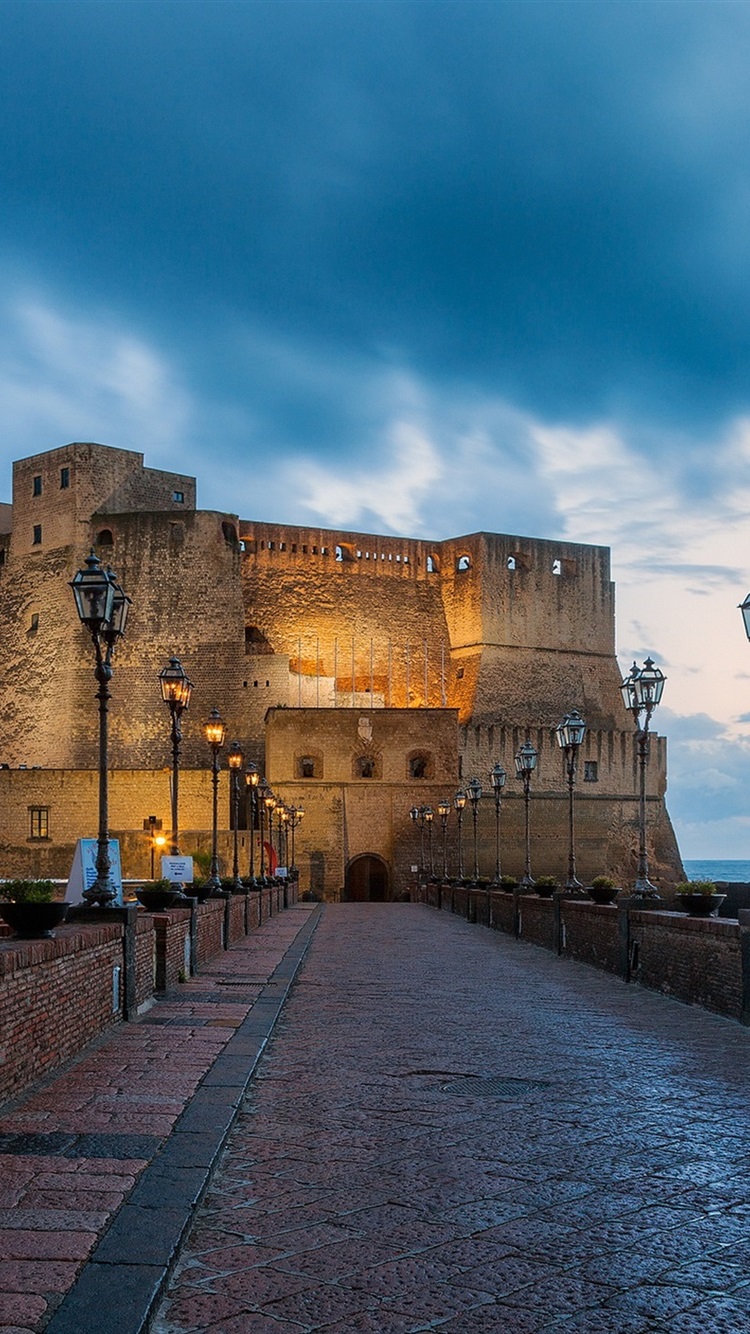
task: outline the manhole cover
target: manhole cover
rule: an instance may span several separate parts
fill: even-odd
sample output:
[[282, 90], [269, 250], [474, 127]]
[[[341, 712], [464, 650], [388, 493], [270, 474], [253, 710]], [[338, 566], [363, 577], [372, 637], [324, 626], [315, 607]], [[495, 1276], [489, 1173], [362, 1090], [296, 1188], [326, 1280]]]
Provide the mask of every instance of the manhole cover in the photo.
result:
[[442, 1085], [442, 1091], [461, 1096], [470, 1096], [505, 1098], [507, 1099], [521, 1097], [528, 1093], [546, 1089], [551, 1086], [551, 1081], [534, 1079], [513, 1078], [504, 1076], [462, 1076]]

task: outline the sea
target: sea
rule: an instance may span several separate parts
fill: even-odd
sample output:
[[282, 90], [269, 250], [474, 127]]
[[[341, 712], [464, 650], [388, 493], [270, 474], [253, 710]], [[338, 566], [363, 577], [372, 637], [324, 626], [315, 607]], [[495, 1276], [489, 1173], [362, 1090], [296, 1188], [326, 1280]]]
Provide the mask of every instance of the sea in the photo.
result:
[[687, 879], [693, 880], [701, 880], [750, 883], [750, 860], [704, 860], [684, 859], [683, 863]]

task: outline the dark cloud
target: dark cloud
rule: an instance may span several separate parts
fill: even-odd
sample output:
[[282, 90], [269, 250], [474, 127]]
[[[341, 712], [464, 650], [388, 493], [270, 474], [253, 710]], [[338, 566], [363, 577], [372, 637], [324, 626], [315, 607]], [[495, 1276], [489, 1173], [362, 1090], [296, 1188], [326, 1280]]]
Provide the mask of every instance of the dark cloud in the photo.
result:
[[[259, 429], [312, 450], [366, 448], [374, 422], [354, 401], [363, 360], [378, 372], [405, 366], [429, 382], [501, 395], [542, 417], [586, 421], [607, 413], [631, 423], [633, 435], [673, 424], [675, 453], [693, 431], [747, 406], [750, 372], [748, 139], [750, 104], [746, 75], [750, 9], [737, 4], [397, 3], [65, 3], [52, 5], [4, 4], [0, 66], [7, 125], [0, 146], [3, 204], [0, 239], [5, 254], [59, 288], [127, 312], [180, 357], [195, 386], [254, 404]], [[353, 392], [339, 394], [280, 359], [277, 375], [258, 374], [237, 331], [244, 324], [337, 365]]]

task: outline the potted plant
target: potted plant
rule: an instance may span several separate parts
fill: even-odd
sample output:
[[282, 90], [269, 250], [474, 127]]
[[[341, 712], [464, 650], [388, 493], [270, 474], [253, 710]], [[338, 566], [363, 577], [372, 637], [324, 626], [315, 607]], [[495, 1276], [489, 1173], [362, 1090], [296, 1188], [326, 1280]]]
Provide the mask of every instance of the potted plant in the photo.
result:
[[149, 912], [160, 912], [172, 907], [186, 906], [187, 901], [180, 887], [174, 884], [167, 879], [160, 879], [146, 884], [136, 890], [136, 896], [140, 904]]
[[717, 893], [715, 883], [710, 881], [689, 881], [682, 882], [676, 886], [676, 896], [684, 911], [692, 915], [706, 916], [716, 914], [726, 895]]
[[599, 875], [592, 880], [591, 885], [587, 887], [587, 892], [595, 903], [602, 905], [611, 904], [615, 898], [619, 891], [616, 881], [610, 877], [605, 875]]
[[534, 888], [537, 894], [542, 897], [551, 897], [558, 886], [558, 882], [554, 876], [545, 875], [540, 877], [536, 880]]
[[516, 877], [511, 875], [503, 874], [500, 879], [500, 887], [503, 892], [512, 893], [518, 886], [518, 881]]
[[69, 903], [55, 900], [55, 885], [49, 880], [14, 879], [5, 882], [0, 888], [3, 900], [0, 904], [0, 918], [8, 924], [20, 939], [54, 938], [54, 929], [64, 921], [68, 911]]

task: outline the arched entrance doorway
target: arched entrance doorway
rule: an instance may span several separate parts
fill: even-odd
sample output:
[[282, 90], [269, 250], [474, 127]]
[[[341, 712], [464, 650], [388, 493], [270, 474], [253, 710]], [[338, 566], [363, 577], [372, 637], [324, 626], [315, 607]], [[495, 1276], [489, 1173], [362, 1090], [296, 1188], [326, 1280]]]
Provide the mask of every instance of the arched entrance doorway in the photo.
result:
[[370, 854], [365, 854], [352, 859], [346, 871], [344, 893], [344, 901], [356, 902], [383, 901], [389, 899], [389, 878], [387, 865], [380, 857]]

